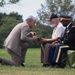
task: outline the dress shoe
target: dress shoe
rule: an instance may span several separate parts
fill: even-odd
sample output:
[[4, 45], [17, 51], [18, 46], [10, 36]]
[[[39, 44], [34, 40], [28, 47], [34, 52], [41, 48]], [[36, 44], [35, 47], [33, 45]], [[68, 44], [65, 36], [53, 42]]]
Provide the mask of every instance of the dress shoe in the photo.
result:
[[26, 67], [25, 66], [22, 62], [21, 65], [22, 67]]
[[0, 58], [0, 63], [2, 63], [2, 58]]
[[53, 68], [54, 66], [55, 65], [50, 65], [49, 68]]
[[58, 66], [61, 68], [65, 68], [65, 65], [62, 64]]
[[52, 67], [54, 68], [60, 68], [60, 66], [59, 65], [55, 65], [55, 66]]
[[51, 65], [49, 64], [43, 64], [43, 67], [49, 67]]
[[60, 65], [55, 65], [54, 68], [64, 68], [64, 66]]

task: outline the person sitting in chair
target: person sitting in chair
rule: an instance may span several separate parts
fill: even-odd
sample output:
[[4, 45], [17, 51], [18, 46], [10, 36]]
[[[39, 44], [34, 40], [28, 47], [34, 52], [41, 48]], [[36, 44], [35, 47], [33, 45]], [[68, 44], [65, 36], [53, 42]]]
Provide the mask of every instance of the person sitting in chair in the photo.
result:
[[49, 62], [51, 62], [53, 66], [60, 67], [65, 67], [65, 65], [62, 61], [64, 60], [62, 60], [63, 58], [63, 54], [66, 53], [67, 50], [69, 49], [73, 50], [71, 49], [75, 49], [75, 26], [73, 26], [71, 19], [71, 17], [69, 16], [62, 15], [61, 14], [60, 19], [62, 23], [64, 27], [65, 25], [66, 29], [64, 35], [64, 37], [59, 39], [60, 41], [60, 43], [56, 44], [54, 48], [54, 43], [51, 47], [50, 45], [50, 50], [54, 51], [53, 55], [54, 54], [51, 58], [50, 55], [52, 53], [49, 53], [49, 60], [50, 58]]

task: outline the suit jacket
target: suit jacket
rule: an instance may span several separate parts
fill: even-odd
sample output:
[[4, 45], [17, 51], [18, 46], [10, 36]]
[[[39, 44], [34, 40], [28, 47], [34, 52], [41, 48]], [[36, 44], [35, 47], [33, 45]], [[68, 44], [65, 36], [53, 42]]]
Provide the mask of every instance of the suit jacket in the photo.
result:
[[14, 52], [18, 55], [21, 56], [21, 52], [22, 46], [24, 43], [25, 42], [33, 40], [32, 39], [32, 38], [27, 36], [28, 33], [30, 29], [29, 26], [26, 21], [21, 23], [20, 23], [14, 27], [4, 42], [4, 46], [7, 48], [8, 48]]
[[72, 22], [69, 26], [67, 31], [66, 32], [66, 36], [65, 36], [63, 41], [65, 42], [63, 43], [69, 45], [71, 49], [75, 49], [75, 26], [73, 26]]

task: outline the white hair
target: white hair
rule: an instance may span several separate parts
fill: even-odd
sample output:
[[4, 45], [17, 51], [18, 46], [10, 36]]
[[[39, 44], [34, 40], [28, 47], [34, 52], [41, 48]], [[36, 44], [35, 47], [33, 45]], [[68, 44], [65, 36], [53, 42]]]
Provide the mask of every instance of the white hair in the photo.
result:
[[36, 18], [33, 16], [29, 16], [29, 18], [28, 16], [26, 20], [31, 20], [36, 21]]

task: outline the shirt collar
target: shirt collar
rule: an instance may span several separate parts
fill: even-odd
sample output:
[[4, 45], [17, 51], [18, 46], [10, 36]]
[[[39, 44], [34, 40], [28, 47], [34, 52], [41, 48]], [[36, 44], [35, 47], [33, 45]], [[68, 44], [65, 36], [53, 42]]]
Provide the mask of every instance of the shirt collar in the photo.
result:
[[72, 22], [71, 22], [67, 25], [67, 29], [69, 27]]

